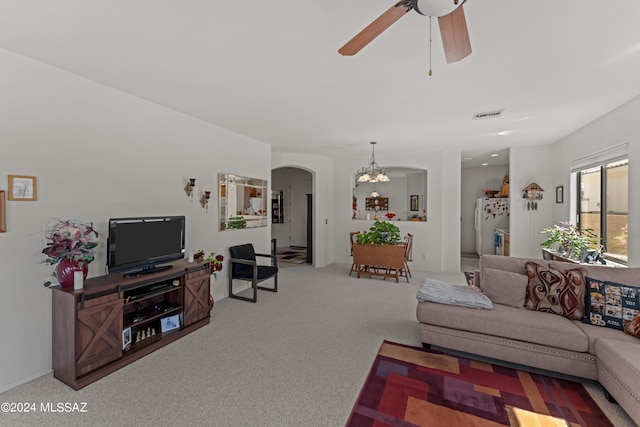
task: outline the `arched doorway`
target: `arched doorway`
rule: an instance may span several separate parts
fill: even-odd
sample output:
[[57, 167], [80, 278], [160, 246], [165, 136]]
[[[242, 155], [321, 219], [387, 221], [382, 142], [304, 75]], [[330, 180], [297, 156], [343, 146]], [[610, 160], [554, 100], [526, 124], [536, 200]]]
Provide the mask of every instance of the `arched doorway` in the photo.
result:
[[293, 167], [281, 167], [272, 170], [271, 180], [272, 198], [272, 213], [271, 236], [276, 239], [277, 245], [278, 261], [284, 266], [304, 265], [313, 263], [313, 177], [311, 173], [304, 169]]

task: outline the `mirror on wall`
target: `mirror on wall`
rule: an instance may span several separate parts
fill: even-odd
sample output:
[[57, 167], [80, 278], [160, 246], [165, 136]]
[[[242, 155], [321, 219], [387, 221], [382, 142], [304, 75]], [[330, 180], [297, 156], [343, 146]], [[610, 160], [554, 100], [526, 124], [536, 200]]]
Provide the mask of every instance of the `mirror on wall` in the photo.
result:
[[267, 226], [267, 181], [262, 179], [250, 178], [232, 174], [224, 173], [218, 174], [219, 188], [219, 230], [229, 230], [260, 227]]
[[391, 167], [385, 169], [390, 179], [388, 182], [358, 182], [355, 174], [352, 183], [352, 220], [375, 220], [427, 222], [427, 171], [413, 168]]

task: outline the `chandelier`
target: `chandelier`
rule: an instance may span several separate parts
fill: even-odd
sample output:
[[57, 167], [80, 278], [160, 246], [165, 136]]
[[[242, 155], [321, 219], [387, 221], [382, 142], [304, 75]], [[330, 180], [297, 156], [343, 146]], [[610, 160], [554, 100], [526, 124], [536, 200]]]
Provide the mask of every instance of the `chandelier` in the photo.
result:
[[361, 176], [358, 177], [358, 182], [386, 182], [390, 181], [389, 177], [385, 174], [385, 168], [378, 165], [378, 164], [375, 160], [375, 146], [376, 142], [371, 142], [372, 146], [372, 153], [369, 165], [358, 170], [357, 174]]

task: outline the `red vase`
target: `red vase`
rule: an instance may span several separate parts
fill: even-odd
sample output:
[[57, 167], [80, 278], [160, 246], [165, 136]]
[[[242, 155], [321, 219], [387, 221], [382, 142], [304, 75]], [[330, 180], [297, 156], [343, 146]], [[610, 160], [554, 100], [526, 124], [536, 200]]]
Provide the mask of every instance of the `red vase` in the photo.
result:
[[79, 266], [77, 261], [72, 259], [63, 258], [57, 266], [56, 269], [56, 276], [62, 287], [72, 287], [74, 284], [74, 271], [83, 271], [83, 279], [86, 279], [88, 272], [88, 264], [85, 262], [82, 263], [82, 267]]

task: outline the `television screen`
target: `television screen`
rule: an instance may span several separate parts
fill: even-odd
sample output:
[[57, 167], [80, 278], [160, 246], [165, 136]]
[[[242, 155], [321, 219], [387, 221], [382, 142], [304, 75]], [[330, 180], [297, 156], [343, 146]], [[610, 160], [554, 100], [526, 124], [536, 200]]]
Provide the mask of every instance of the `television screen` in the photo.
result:
[[107, 257], [107, 265], [109, 274], [120, 272], [133, 272], [152, 271], [158, 265], [184, 258], [185, 250], [185, 216], [167, 216], [160, 217], [115, 218], [109, 220], [109, 231]]

